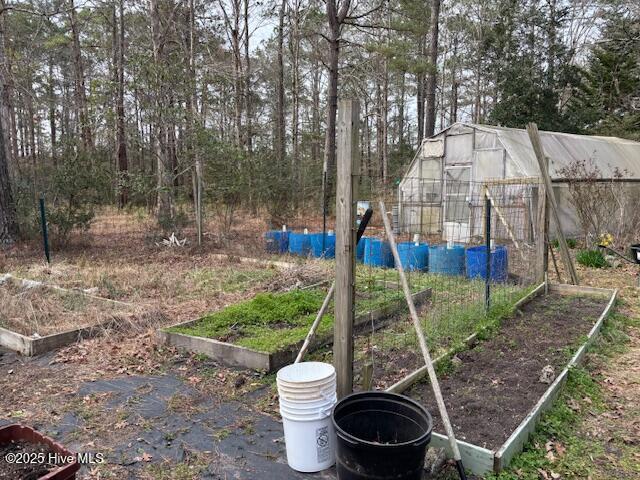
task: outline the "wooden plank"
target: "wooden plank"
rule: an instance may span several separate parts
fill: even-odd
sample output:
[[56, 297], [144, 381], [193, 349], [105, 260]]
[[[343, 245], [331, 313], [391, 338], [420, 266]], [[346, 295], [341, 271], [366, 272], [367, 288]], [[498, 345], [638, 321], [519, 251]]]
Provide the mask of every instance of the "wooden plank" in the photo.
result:
[[569, 249], [562, 231], [562, 226], [559, 219], [558, 208], [548, 170], [548, 160], [544, 153], [542, 144], [537, 127], [536, 123], [529, 123], [527, 126], [527, 131], [540, 168], [545, 187], [546, 195], [557, 232], [561, 254], [566, 267], [569, 272], [572, 284], [579, 285], [579, 279], [570, 255]]
[[159, 331], [158, 335], [166, 344], [185, 349], [191, 352], [203, 353], [209, 357], [227, 365], [241, 367], [249, 368], [257, 370], [269, 371], [271, 366], [269, 354], [240, 346], [218, 341], [213, 339], [172, 332]]
[[595, 287], [582, 285], [579, 286], [566, 284], [549, 284], [550, 290], [562, 294], [577, 294], [575, 295], [582, 294], [603, 295], [610, 296], [613, 289]]
[[25, 336], [7, 329], [0, 327], [0, 345], [9, 349], [20, 353], [26, 356], [31, 356], [31, 339]]
[[516, 249], [519, 251], [523, 259], [526, 260], [525, 256], [521, 249], [516, 237], [498, 205], [494, 200], [489, 191], [489, 187], [485, 185], [485, 193], [487, 197], [490, 201], [494, 210], [495, 210], [498, 217], [503, 224]]
[[[568, 376], [570, 369], [581, 362], [588, 348], [598, 336], [604, 322], [614, 305], [618, 291], [609, 289], [597, 289], [595, 293], [593, 287], [584, 287], [572, 286], [572, 292], [590, 295], [595, 294], [600, 295], [606, 290], [610, 296], [607, 305], [598, 319], [591, 329], [585, 342], [576, 352], [567, 365], [513, 433], [496, 453], [496, 461], [494, 470], [497, 472], [509, 465], [510, 461], [522, 450], [529, 437], [535, 430], [539, 419], [543, 412], [549, 409], [559, 394]], [[558, 289], [559, 285], [552, 285], [551, 290]]]
[[536, 223], [536, 278], [539, 283], [545, 281], [545, 275], [548, 270], [548, 256], [547, 249], [548, 227], [548, 217], [547, 213], [548, 209], [546, 199], [546, 191], [544, 183], [539, 182], [538, 189]]
[[242, 264], [254, 264], [262, 266], [272, 266], [280, 268], [294, 268], [298, 266], [296, 263], [280, 261], [260, 259], [256, 258], [246, 257], [241, 257], [228, 254], [214, 254], [210, 256], [215, 259], [223, 260], [228, 261], [235, 261]]
[[487, 178], [483, 180], [483, 183], [490, 185], [497, 185], [495, 186], [504, 185], [525, 185], [540, 184], [540, 177], [530, 176], [528, 177], [523, 177], [499, 178]]
[[355, 314], [355, 259], [356, 233], [355, 226], [358, 178], [360, 169], [359, 154], [359, 102], [355, 100], [340, 100], [338, 107], [336, 152], [337, 156], [336, 225], [336, 247], [335, 251], [336, 269], [334, 312], [335, 316], [333, 359], [337, 377], [337, 394], [339, 399], [353, 392], [353, 326]]
[[104, 329], [112, 327], [118, 324], [116, 320], [111, 319], [99, 324], [80, 328], [36, 338], [23, 335], [4, 328], [0, 328], [0, 345], [12, 350], [16, 351], [26, 356], [33, 356], [48, 352], [55, 349], [75, 343], [83, 338], [88, 338], [98, 335], [104, 331]]
[[[479, 446], [459, 440], [456, 441], [465, 469], [469, 470], [476, 475], [482, 476], [492, 471], [494, 462], [494, 452]], [[429, 446], [435, 448], [442, 448], [446, 451], [447, 458], [452, 458], [453, 454], [447, 436], [433, 432]]]

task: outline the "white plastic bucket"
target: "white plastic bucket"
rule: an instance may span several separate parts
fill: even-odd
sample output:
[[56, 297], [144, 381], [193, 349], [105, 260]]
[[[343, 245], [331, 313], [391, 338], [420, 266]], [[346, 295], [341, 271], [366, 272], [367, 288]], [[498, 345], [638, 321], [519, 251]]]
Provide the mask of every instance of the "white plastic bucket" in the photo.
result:
[[302, 386], [313, 385], [317, 383], [322, 383], [331, 378], [335, 378], [336, 374], [335, 369], [333, 365], [321, 362], [301, 362], [286, 366], [278, 371], [276, 379], [279, 384], [297, 386]]
[[280, 409], [285, 410], [294, 415], [301, 415], [322, 412], [329, 406], [330, 409], [337, 401], [337, 396], [334, 394], [333, 396], [325, 399], [301, 403], [302, 402], [292, 402], [280, 397]]
[[291, 401], [309, 401], [322, 400], [330, 397], [334, 395], [336, 391], [336, 384], [334, 383], [329, 385], [313, 389], [297, 390], [285, 388], [278, 386], [278, 392], [281, 397]]
[[330, 413], [337, 400], [336, 389], [335, 370], [332, 365], [319, 362], [303, 362], [285, 367], [278, 372], [277, 377], [278, 392], [280, 399], [280, 411], [283, 421], [288, 464], [294, 470], [307, 473], [316, 472], [329, 468], [335, 463], [335, 435]]

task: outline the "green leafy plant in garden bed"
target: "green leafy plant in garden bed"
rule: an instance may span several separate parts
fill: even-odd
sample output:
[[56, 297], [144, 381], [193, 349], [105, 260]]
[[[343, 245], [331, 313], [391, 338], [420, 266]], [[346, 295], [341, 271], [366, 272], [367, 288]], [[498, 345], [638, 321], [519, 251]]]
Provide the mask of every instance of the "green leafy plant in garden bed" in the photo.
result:
[[[230, 306], [222, 310], [209, 314], [192, 324], [184, 326], [176, 326], [169, 329], [171, 332], [216, 339], [264, 352], [273, 353], [304, 339], [326, 295], [326, 291], [315, 289], [293, 291], [282, 293], [263, 293], [256, 295], [253, 299]], [[404, 305], [404, 298], [401, 290], [389, 288], [379, 280], [393, 281], [393, 276], [387, 272], [377, 272], [373, 275], [361, 273], [356, 301], [356, 314], [383, 308], [396, 308]], [[318, 337], [331, 333], [334, 319], [332, 307], [322, 319], [317, 332]], [[418, 283], [412, 287], [414, 292], [425, 288]]]
[[600, 250], [582, 250], [577, 253], [576, 258], [577, 262], [582, 265], [587, 267], [594, 268], [604, 268], [608, 266], [607, 262], [604, 256]]
[[170, 331], [209, 338], [217, 338], [234, 333], [242, 335], [253, 327], [268, 327], [272, 330], [275, 325], [297, 327], [301, 319], [315, 312], [321, 307], [324, 293], [317, 290], [296, 290], [280, 294], [264, 293], [256, 295], [253, 299], [230, 306], [224, 309], [205, 316], [192, 325], [172, 327]]

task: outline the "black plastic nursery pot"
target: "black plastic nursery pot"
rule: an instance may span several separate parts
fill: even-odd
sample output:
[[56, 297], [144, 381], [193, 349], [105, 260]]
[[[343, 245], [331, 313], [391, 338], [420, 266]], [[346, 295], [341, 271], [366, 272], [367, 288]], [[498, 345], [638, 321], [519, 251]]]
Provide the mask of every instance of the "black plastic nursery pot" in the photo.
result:
[[334, 406], [332, 417], [337, 437], [336, 448], [336, 467], [338, 480], [421, 480], [424, 465], [426, 450], [431, 438], [433, 424], [431, 416], [425, 408], [416, 402], [402, 395], [384, 392], [360, 392], [345, 397]]
[[640, 264], [640, 244], [634, 244], [630, 246], [630, 248], [632, 257], [635, 262], [635, 263]]
[[[81, 468], [74, 454], [52, 439], [40, 433], [34, 429], [23, 425], [14, 424], [9, 426], [0, 427], [0, 448], [18, 442], [24, 442], [28, 444], [37, 444], [44, 445], [49, 451], [49, 455], [44, 456], [55, 455], [65, 459], [74, 458], [71, 462], [61, 464], [49, 471], [45, 472], [37, 473], [33, 471], [25, 472], [26, 478], [41, 480], [75, 480], [77, 471]], [[29, 465], [28, 462], [15, 460], [19, 463]], [[39, 457], [35, 457], [38, 463], [43, 463]]]

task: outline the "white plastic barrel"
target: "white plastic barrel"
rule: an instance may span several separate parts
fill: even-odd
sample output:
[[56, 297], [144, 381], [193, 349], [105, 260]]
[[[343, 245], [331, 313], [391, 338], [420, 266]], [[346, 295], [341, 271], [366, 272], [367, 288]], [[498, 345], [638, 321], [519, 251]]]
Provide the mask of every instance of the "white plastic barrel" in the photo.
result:
[[336, 375], [333, 365], [320, 362], [302, 362], [282, 368], [278, 373], [276, 378], [280, 402], [280, 411], [283, 421], [288, 465], [294, 470], [307, 473], [316, 472], [329, 468], [335, 463], [335, 438], [334, 429], [331, 419], [331, 411], [336, 401]]

